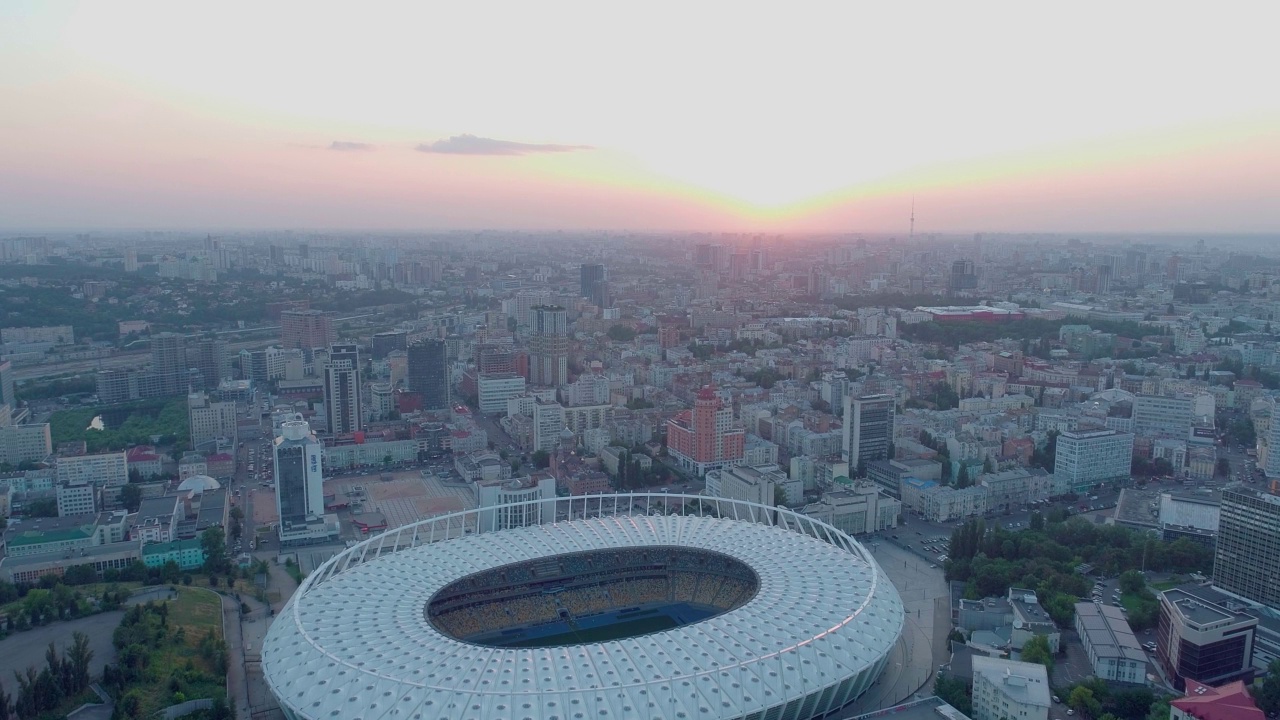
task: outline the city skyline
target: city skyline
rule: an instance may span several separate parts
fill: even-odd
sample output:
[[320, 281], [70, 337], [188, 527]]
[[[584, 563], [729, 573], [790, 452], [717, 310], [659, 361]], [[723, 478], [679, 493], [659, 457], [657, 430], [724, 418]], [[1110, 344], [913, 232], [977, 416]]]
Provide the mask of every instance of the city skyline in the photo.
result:
[[[1120, 8], [1084, 5], [1060, 13], [1012, 4], [926, 8], [819, 5], [779, 14], [709, 4], [695, 9], [655, 6], [628, 13], [575, 4], [493, 10], [383, 5], [353, 16], [297, 5], [249, 6], [194, 9], [146, 2], [108, 6], [18, 3], [0, 9], [0, 86], [10, 101], [0, 129], [0, 223], [5, 230], [318, 228], [338, 230], [472, 229], [827, 232], [906, 232], [915, 201], [915, 232], [1276, 232], [1280, 211], [1266, 200], [1280, 191], [1280, 144], [1274, 134], [1280, 103], [1261, 89], [1274, 62], [1263, 24], [1233, 22], [1258, 8], [1249, 2], [1193, 16], [1139, 3]], [[1230, 21], [1230, 39], [1215, 40], [1215, 26]]]

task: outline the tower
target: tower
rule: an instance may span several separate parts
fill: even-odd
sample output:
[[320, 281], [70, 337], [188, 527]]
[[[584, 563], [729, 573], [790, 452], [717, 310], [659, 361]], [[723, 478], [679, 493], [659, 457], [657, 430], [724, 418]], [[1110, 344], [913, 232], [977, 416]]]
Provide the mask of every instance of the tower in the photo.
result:
[[909, 240], [913, 240], [914, 236], [914, 223], [915, 219], [914, 212], [915, 199], [913, 195], [911, 209], [910, 221]]
[[407, 376], [409, 390], [420, 395], [422, 400], [422, 408], [426, 410], [442, 410], [450, 407], [450, 385], [446, 343], [441, 340], [423, 340], [409, 347], [407, 353]]
[[601, 308], [607, 307], [609, 302], [607, 288], [607, 270], [603, 264], [583, 264], [580, 268], [580, 294], [594, 305]]
[[567, 314], [564, 307], [551, 305], [539, 305], [531, 309], [533, 335], [530, 339], [530, 383], [537, 385], [557, 387], [568, 382], [567, 359], [568, 355]]
[[188, 365], [186, 361], [186, 340], [184, 336], [171, 333], [162, 333], [152, 337], [151, 344], [153, 371], [155, 373], [159, 395], [164, 396], [184, 394], [189, 390], [186, 386]]
[[353, 344], [332, 345], [327, 363], [324, 368], [324, 393], [329, 432], [334, 435], [358, 432], [362, 427], [361, 398], [358, 346]]
[[323, 477], [321, 459], [323, 445], [319, 442], [306, 421], [297, 416], [294, 420], [285, 421], [281, 426], [281, 435], [274, 440], [274, 472], [276, 484], [276, 507], [280, 523], [279, 530], [282, 541], [292, 530], [305, 528], [307, 524], [323, 517], [324, 511]]
[[888, 459], [893, 437], [895, 414], [895, 401], [891, 394], [855, 396], [847, 395], [844, 399], [843, 457], [850, 464], [850, 472], [854, 473], [859, 466], [877, 460]]

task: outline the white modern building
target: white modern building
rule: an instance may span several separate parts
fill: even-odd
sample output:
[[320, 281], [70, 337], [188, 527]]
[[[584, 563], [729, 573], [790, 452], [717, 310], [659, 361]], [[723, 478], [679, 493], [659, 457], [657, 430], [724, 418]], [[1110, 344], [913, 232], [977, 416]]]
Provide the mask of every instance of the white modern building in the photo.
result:
[[1084, 432], [1065, 432], [1058, 436], [1054, 474], [1056, 481], [1075, 492], [1085, 492], [1102, 483], [1127, 481], [1131, 471], [1134, 435], [1111, 430], [1100, 430]]
[[[554, 477], [544, 473], [535, 478], [530, 476], [489, 480], [478, 480], [473, 484], [478, 508], [478, 522], [483, 532], [489, 532], [550, 522], [555, 519], [556, 482]], [[512, 507], [496, 507], [513, 503], [518, 504]], [[539, 500], [546, 502], [528, 502]]]
[[1008, 660], [976, 654], [973, 658], [972, 720], [1047, 720], [1052, 695], [1045, 665]]
[[87, 455], [58, 457], [56, 461], [56, 475], [59, 483], [87, 482], [99, 486], [122, 486], [128, 483], [128, 466], [126, 452], [125, 451]]
[[1137, 433], [1143, 435], [1157, 435], [1162, 434], [1185, 438], [1195, 420], [1195, 398], [1188, 394], [1173, 396], [1138, 394], [1135, 398], [1133, 406], [1133, 417]]
[[538, 400], [534, 403], [532, 415], [532, 423], [533, 437], [532, 450], [552, 451], [559, 441], [561, 431], [565, 429], [565, 409], [557, 403]]
[[213, 400], [204, 392], [194, 392], [188, 395], [188, 403], [190, 434], [192, 448], [198, 451], [212, 451], [219, 447], [230, 447], [236, 445], [237, 425], [236, 402]]
[[274, 441], [274, 469], [276, 485], [276, 503], [279, 520], [278, 532], [282, 546], [322, 541], [336, 535], [338, 529], [336, 515], [324, 515], [323, 464], [323, 447], [305, 420], [296, 417], [281, 424], [281, 433]]
[[479, 410], [486, 414], [506, 412], [507, 407], [507, 401], [524, 393], [526, 383], [525, 378], [514, 373], [496, 373], [480, 375], [477, 379]]

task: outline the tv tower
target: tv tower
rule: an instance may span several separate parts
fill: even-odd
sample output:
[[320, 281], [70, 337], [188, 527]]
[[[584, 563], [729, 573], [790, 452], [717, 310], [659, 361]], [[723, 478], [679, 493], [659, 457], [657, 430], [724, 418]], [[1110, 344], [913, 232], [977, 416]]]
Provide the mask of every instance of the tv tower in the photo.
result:
[[915, 199], [913, 195], [911, 207], [910, 223], [909, 240], [913, 240], [914, 236], [914, 209]]

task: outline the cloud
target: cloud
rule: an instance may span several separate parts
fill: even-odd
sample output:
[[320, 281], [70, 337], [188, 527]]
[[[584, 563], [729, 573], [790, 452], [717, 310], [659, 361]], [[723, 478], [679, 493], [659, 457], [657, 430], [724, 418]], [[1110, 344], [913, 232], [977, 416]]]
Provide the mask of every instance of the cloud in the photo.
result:
[[418, 144], [417, 148], [418, 152], [463, 155], [494, 155], [507, 156], [537, 153], [559, 153], [594, 149], [589, 146], [581, 145], [539, 144], [525, 143], [478, 137], [473, 135], [463, 134], [429, 143]]
[[341, 151], [370, 151], [375, 148], [372, 144], [360, 142], [338, 141], [333, 141], [329, 147], [330, 150]]

